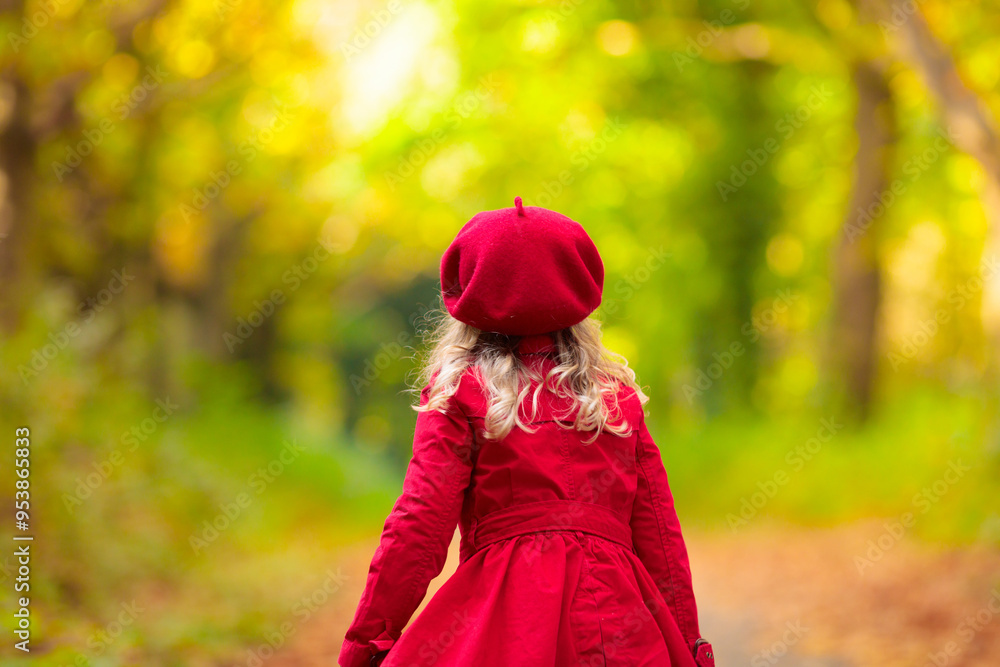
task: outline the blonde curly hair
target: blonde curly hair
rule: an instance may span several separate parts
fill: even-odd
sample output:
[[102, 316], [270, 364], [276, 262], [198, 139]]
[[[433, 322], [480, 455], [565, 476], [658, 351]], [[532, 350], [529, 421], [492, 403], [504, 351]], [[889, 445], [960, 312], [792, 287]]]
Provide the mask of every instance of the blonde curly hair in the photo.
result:
[[[515, 426], [529, 432], [536, 431], [528, 425], [537, 414], [539, 394], [547, 387], [559, 397], [569, 399], [570, 407], [563, 416], [565, 422], [575, 413], [573, 423], [565, 427], [594, 433], [586, 442], [593, 442], [603, 430], [623, 437], [631, 432], [632, 427], [620, 414], [618, 396], [623, 386], [633, 389], [642, 406], [649, 400], [636, 382], [635, 373], [623, 357], [608, 350], [602, 345], [600, 323], [595, 319], [589, 318], [571, 327], [555, 332], [556, 364], [543, 378], [539, 367], [525, 362], [516, 352], [520, 337], [482, 331], [453, 318], [443, 310], [428, 336], [430, 347], [418, 376], [419, 387], [430, 386], [428, 401], [414, 406], [416, 411], [445, 410], [465, 371], [472, 366], [488, 396], [485, 432], [489, 439], [503, 439]], [[531, 395], [530, 417], [526, 422], [521, 416], [520, 406]]]

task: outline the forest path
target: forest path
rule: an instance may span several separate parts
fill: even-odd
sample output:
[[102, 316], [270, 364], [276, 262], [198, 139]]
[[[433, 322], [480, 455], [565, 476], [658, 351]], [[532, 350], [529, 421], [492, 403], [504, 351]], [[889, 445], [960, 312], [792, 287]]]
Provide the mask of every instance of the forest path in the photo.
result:
[[[1000, 551], [986, 548], [940, 549], [904, 538], [892, 539], [882, 522], [875, 521], [828, 529], [770, 526], [756, 526], [734, 534], [703, 534], [690, 530], [687, 537], [699, 604], [702, 633], [713, 642], [719, 667], [739, 666], [762, 667], [924, 667], [995, 667], [1000, 664]], [[302, 626], [274, 657], [264, 662], [267, 667], [335, 666], [341, 640], [358, 602], [376, 542], [366, 542], [346, 548], [334, 558], [346, 580], [337, 594]], [[457, 543], [453, 543], [444, 572], [431, 585], [430, 594], [453, 572], [457, 562]], [[858, 558], [869, 559], [860, 573]]]

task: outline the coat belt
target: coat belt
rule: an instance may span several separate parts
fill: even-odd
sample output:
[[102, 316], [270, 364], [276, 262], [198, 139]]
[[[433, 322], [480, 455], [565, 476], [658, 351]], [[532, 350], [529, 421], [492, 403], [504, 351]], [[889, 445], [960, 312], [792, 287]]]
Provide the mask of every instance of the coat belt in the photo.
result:
[[474, 525], [472, 544], [475, 551], [499, 541], [513, 537], [535, 533], [559, 531], [566, 532], [582, 532], [606, 539], [633, 551], [631, 530], [626, 517], [605, 506], [592, 503], [568, 500], [552, 500], [520, 504], [501, 509], [485, 515]]

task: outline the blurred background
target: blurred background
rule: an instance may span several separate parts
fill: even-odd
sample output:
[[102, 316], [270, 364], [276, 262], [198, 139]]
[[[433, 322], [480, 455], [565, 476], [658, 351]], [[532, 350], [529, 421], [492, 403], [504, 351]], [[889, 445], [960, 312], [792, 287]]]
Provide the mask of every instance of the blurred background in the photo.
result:
[[[460, 226], [479, 210], [511, 206], [515, 195], [580, 220], [600, 247], [608, 274], [601, 318], [608, 347], [627, 356], [649, 394], [650, 427], [661, 447], [691, 549], [704, 633], [715, 642], [720, 665], [1000, 665], [1000, 489], [1000, 4], [994, 1], [684, 0], [669, 3], [565, 0], [482, 3], [468, 1], [6, 0], [0, 4], [0, 428], [6, 440], [0, 501], [14, 506], [13, 429], [31, 427], [33, 643], [30, 660], [13, 649], [13, 547], [0, 554], [4, 665], [330, 665], [356, 605], [383, 521], [400, 489], [415, 420], [408, 387], [429, 315], [439, 307], [438, 260]], [[11, 510], [0, 531], [7, 545], [14, 530]]]

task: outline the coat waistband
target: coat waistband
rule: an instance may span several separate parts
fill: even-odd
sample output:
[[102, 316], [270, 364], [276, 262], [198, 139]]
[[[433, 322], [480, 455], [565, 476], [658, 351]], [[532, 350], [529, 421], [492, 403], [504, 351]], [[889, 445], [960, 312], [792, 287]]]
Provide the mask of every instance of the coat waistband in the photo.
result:
[[533, 533], [558, 531], [583, 532], [615, 542], [629, 550], [633, 550], [631, 529], [624, 517], [605, 506], [584, 502], [568, 500], [553, 500], [520, 504], [492, 512], [483, 517], [473, 528], [472, 546], [476, 552], [491, 544], [509, 538]]

